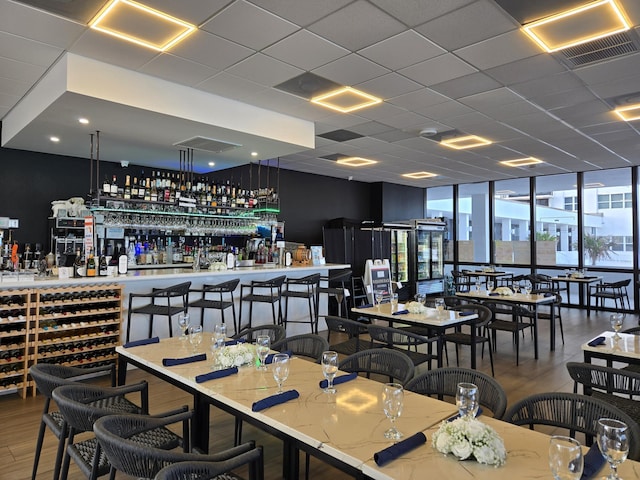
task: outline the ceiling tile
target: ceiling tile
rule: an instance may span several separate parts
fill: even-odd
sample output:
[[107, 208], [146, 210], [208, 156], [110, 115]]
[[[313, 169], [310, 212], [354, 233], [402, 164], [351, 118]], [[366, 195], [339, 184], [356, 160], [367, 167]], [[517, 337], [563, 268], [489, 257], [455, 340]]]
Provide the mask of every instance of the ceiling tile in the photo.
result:
[[540, 53], [540, 49], [519, 30], [515, 30], [457, 50], [454, 53], [479, 69], [487, 69], [519, 60], [536, 55]]
[[271, 12], [296, 24], [304, 27], [314, 22], [343, 7], [353, 0], [327, 0], [306, 2], [302, 1], [280, 0], [251, 0], [252, 3]]
[[404, 23], [410, 27], [416, 26], [471, 3], [476, 0], [404, 0], [400, 1], [394, 0], [370, 0], [376, 5]]
[[507, 86], [517, 83], [522, 83], [527, 81], [560, 73], [567, 71], [567, 68], [563, 65], [553, 56], [546, 54], [542, 54], [534, 56], [502, 65], [486, 70], [485, 73]]
[[415, 137], [415, 133], [402, 131], [398, 130], [391, 130], [393, 131], [384, 132], [373, 135], [372, 136], [377, 139], [387, 142], [395, 142], [406, 139]]
[[[426, 35], [434, 42], [450, 51], [473, 44], [510, 31], [517, 28], [517, 24], [490, 0], [481, 0], [442, 16], [416, 27], [417, 31]], [[460, 28], [463, 24], [465, 28]]]
[[499, 88], [489, 91], [463, 97], [457, 100], [475, 109], [484, 109], [496, 105], [501, 105], [523, 101], [523, 98], [508, 88], [502, 87], [504, 88]]
[[616, 78], [611, 78], [607, 81], [598, 84], [590, 85], [590, 90], [602, 99], [631, 94], [640, 91], [637, 75], [632, 77]]
[[288, 79], [303, 73], [302, 70], [263, 54], [257, 53], [226, 70], [229, 73], [269, 87], [276, 85]]
[[171, 53], [202, 64], [218, 70], [222, 70], [250, 56], [255, 51], [215, 35], [199, 30], [198, 30], [172, 49]]
[[0, 108], [10, 108], [14, 106], [20, 99], [20, 96], [18, 96], [7, 94], [1, 91], [0, 92]]
[[307, 71], [314, 69], [346, 55], [349, 54], [349, 51], [313, 33], [306, 30], [300, 30], [264, 50], [266, 54]]
[[471, 134], [475, 134], [475, 126], [482, 125], [490, 121], [488, 117], [478, 112], [471, 112], [466, 114], [456, 116], [442, 119], [448, 124], [467, 133]]
[[470, 75], [453, 79], [439, 84], [433, 85], [430, 88], [450, 98], [454, 99], [492, 90], [498, 88], [502, 85], [481, 72], [477, 72]]
[[135, 70], [141, 67], [158, 54], [158, 52], [117, 38], [94, 30], [87, 30], [81, 36], [68, 50], [69, 52], [118, 66]]
[[0, 32], [0, 56], [23, 62], [41, 66], [48, 67], [64, 52], [61, 48], [55, 47], [14, 35], [2, 32]]
[[446, 119], [473, 112], [473, 110], [459, 102], [452, 100], [423, 108], [413, 109], [428, 117], [439, 121]]
[[567, 72], [559, 74], [516, 84], [510, 87], [516, 92], [526, 97], [540, 97], [555, 93], [582, 88], [584, 87], [580, 80], [575, 77], [571, 72]]
[[423, 86], [407, 78], [396, 73], [389, 73], [357, 85], [355, 86], [361, 90], [384, 99], [396, 97], [403, 94], [425, 88]]
[[260, 50], [278, 41], [297, 30], [298, 26], [243, 0], [237, 0], [203, 25], [201, 29], [256, 50]]
[[21, 97], [31, 88], [32, 84], [31, 82], [23, 82], [1, 76], [0, 77], [0, 92], [9, 95], [16, 97]]
[[158, 10], [174, 16], [188, 22], [199, 26], [206, 19], [210, 18], [232, 2], [234, 0], [209, 0], [205, 1], [197, 0], [181, 0], [179, 3], [174, 0], [143, 0], [142, 3]]
[[359, 51], [358, 53], [371, 60], [387, 67], [393, 70], [397, 70], [446, 53], [446, 51], [421, 35], [411, 30], [409, 30], [377, 43]]
[[394, 116], [384, 119], [380, 120], [380, 122], [390, 126], [400, 129], [411, 129], [418, 130], [430, 120], [420, 115], [416, 114], [412, 112], [404, 112]]
[[198, 89], [200, 89], [217, 95], [230, 98], [243, 100], [250, 95], [254, 95], [258, 92], [265, 89], [263, 86], [242, 78], [223, 72], [206, 80], [198, 85]]
[[362, 109], [357, 112], [358, 116], [366, 119], [378, 121], [382, 119], [386, 119], [392, 116], [400, 114], [404, 112], [405, 110], [390, 104], [384, 101], [383, 103], [375, 105], [371, 107]]
[[0, 57], [0, 75], [5, 78], [23, 83], [28, 83], [32, 85], [44, 74], [45, 68], [35, 65]]
[[545, 109], [550, 110], [567, 106], [576, 105], [593, 100], [595, 97], [587, 88], [579, 88], [575, 89], [564, 91], [538, 97], [532, 97], [531, 102]]
[[403, 69], [398, 72], [426, 86], [429, 86], [437, 84], [476, 72], [475, 68], [451, 54], [446, 54]]
[[584, 102], [577, 105], [554, 109], [553, 114], [574, 127], [579, 127], [616, 121], [619, 118], [613, 113], [609, 107], [599, 100], [593, 100], [589, 102]]
[[374, 135], [393, 130], [393, 128], [378, 122], [370, 121], [352, 127], [351, 130], [362, 135], [369, 136], [374, 136]]
[[312, 71], [313, 73], [343, 85], [349, 86], [356, 85], [388, 73], [389, 70], [356, 54], [350, 54]]
[[577, 76], [588, 85], [593, 85], [608, 81], [613, 78], [620, 78], [634, 76], [637, 78], [640, 74], [640, 53], [624, 56], [573, 70], [576, 76]]
[[168, 53], [157, 56], [139, 69], [142, 73], [146, 73], [152, 75], [174, 82], [186, 85], [193, 86], [200, 83], [219, 72], [209, 67]]
[[444, 103], [450, 99], [428, 88], [423, 88], [420, 90], [395, 97], [387, 100], [388, 102], [403, 108], [410, 109], [418, 107], [426, 107], [440, 103]]
[[352, 51], [356, 51], [385, 39], [403, 31], [405, 27], [399, 22], [364, 0], [358, 0], [353, 3], [310, 25], [307, 29], [334, 42], [339, 45]]

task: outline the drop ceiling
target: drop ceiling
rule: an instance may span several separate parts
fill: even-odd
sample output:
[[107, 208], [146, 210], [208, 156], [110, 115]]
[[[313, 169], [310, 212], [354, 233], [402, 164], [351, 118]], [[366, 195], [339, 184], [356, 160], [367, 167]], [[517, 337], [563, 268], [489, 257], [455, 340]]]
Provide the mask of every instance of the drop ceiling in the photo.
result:
[[[0, 0], [0, 114], [4, 147], [89, 158], [90, 133], [100, 130], [102, 160], [177, 169], [179, 156], [177, 144], [197, 137], [240, 146], [217, 152], [196, 149], [194, 158], [198, 172], [211, 171], [208, 162], [215, 161], [216, 169], [280, 157], [280, 168], [369, 182], [386, 182], [423, 187], [640, 165], [640, 121], [623, 122], [612, 111], [615, 106], [640, 98], [640, 53], [632, 49], [579, 66], [572, 65], [565, 55], [544, 53], [518, 27], [523, 23], [580, 3], [573, 0], [524, 2], [520, 0], [208, 0], [142, 0], [145, 4], [198, 26], [198, 30], [169, 51], [160, 53], [89, 29], [86, 20], [103, 2], [48, 0], [24, 1]], [[344, 115], [310, 103], [308, 91], [317, 81], [331, 85], [347, 85], [383, 98], [383, 103]], [[493, 144], [468, 150], [450, 150], [433, 140], [450, 131], [489, 138]], [[634, 26], [628, 33], [633, 45], [639, 46], [640, 1], [617, 0]], [[345, 156], [362, 157], [377, 161], [371, 166], [356, 168], [339, 165], [333, 159]], [[545, 163], [523, 168], [508, 168], [499, 161], [535, 156]], [[401, 175], [421, 171], [436, 173], [434, 178], [415, 180]], [[87, 72], [112, 72], [93, 81]], [[91, 119], [87, 126], [76, 122], [80, 116]], [[48, 140], [52, 134], [61, 138], [55, 145]], [[437, 135], [419, 135], [424, 130], [435, 130]]]

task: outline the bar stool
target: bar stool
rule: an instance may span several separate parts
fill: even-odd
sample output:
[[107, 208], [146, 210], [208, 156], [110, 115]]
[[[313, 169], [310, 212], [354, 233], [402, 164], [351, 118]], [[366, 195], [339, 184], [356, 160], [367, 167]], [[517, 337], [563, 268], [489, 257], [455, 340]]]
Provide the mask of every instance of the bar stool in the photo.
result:
[[333, 274], [330, 271], [329, 276], [321, 276], [320, 281], [328, 282], [326, 286], [319, 286], [317, 292], [316, 305], [319, 305], [319, 293], [325, 293], [330, 297], [334, 297], [337, 303], [337, 312], [339, 317], [343, 317], [343, 311], [342, 307], [344, 306], [344, 311], [348, 317], [349, 313], [347, 297], [344, 292], [349, 290], [346, 286], [348, 281], [350, 282], [352, 274], [352, 270], [346, 269]]
[[[130, 341], [131, 318], [132, 314], [137, 313], [150, 315], [148, 337], [152, 337], [153, 323], [153, 319], [155, 315], [162, 315], [167, 316], [170, 336], [173, 336], [173, 332], [171, 319], [175, 314], [188, 311], [188, 295], [191, 282], [185, 282], [176, 285], [161, 289], [152, 289], [151, 293], [144, 294], [138, 293], [129, 293], [129, 302], [126, 341]], [[138, 307], [133, 308], [133, 302], [134, 298], [146, 298], [151, 299], [151, 303]], [[175, 298], [181, 298], [181, 305], [172, 305], [171, 300]], [[162, 300], [162, 303], [155, 302]]]
[[[253, 280], [249, 285], [241, 285], [241, 295], [238, 331], [242, 331], [243, 328], [252, 328], [252, 320], [253, 304], [257, 302], [260, 303], [270, 303], [272, 311], [273, 321], [274, 324], [282, 324], [283, 317], [281, 301], [282, 293], [282, 287], [286, 279], [285, 274], [268, 280], [262, 281]], [[249, 302], [249, 322], [246, 327], [242, 327], [242, 306], [244, 302]], [[275, 304], [278, 303], [278, 313], [276, 317]], [[249, 291], [245, 296], [245, 289]]]
[[[237, 324], [234, 299], [233, 292], [241, 280], [237, 278], [228, 281], [219, 283], [214, 285], [204, 284], [201, 289], [190, 289], [190, 293], [200, 292], [203, 296], [199, 299], [189, 303], [189, 307], [201, 308], [200, 326], [204, 324], [204, 313], [205, 309], [213, 309], [220, 310], [222, 323], [225, 324], [225, 309], [232, 307], [234, 333], [237, 332]], [[210, 299], [206, 298], [207, 293], [218, 294], [220, 299]], [[227, 293], [231, 296], [229, 300], [224, 300], [223, 294]]]
[[[285, 329], [288, 323], [309, 323], [311, 327], [311, 333], [318, 333], [318, 311], [316, 299], [317, 299], [317, 291], [320, 281], [320, 274], [313, 274], [300, 278], [287, 278], [285, 282], [286, 289], [281, 293], [285, 299], [284, 324]], [[309, 310], [309, 320], [288, 320], [288, 310], [289, 298], [298, 298], [307, 299]]]

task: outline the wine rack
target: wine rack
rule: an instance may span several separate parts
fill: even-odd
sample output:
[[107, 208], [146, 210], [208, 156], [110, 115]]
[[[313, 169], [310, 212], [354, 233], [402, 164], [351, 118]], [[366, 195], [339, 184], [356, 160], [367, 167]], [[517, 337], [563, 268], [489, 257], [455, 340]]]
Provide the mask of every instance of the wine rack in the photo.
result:
[[32, 290], [28, 289], [0, 290], [0, 394], [16, 390], [24, 399], [27, 389], [27, 372], [29, 356], [29, 327], [31, 319], [31, 304]]
[[[102, 284], [100, 285], [76, 286], [35, 290], [33, 296], [34, 300], [33, 345], [32, 363], [52, 363], [71, 366], [96, 366], [115, 363], [117, 356], [114, 348], [119, 345], [122, 316], [122, 286], [114, 284]], [[31, 386], [35, 395], [35, 384]]]

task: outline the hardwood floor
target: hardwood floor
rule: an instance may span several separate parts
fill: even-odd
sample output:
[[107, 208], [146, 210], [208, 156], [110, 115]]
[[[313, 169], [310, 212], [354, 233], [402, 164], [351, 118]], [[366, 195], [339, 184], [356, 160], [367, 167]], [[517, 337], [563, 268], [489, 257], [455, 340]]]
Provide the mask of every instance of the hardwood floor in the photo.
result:
[[[507, 391], [509, 404], [533, 393], [548, 391], [572, 391], [572, 384], [563, 365], [569, 361], [582, 361], [581, 344], [605, 330], [609, 329], [609, 313], [593, 313], [589, 319], [584, 311], [573, 309], [562, 309], [565, 341], [563, 346], [558, 329], [555, 352], [549, 352], [549, 323], [541, 320], [539, 331], [540, 359], [534, 360], [533, 344], [528, 331], [520, 346], [520, 364], [516, 368], [515, 353], [510, 334], [498, 332], [497, 352], [494, 356], [495, 368], [495, 377]], [[30, 478], [36, 439], [43, 402], [42, 395], [21, 399], [17, 394], [0, 396], [0, 480], [24, 480]], [[152, 413], [157, 413], [182, 405], [189, 404], [190, 397], [178, 389], [140, 371], [130, 371], [128, 382], [147, 380], [150, 385], [150, 401]], [[244, 425], [243, 439], [253, 439], [265, 447], [265, 472], [267, 480], [281, 478], [282, 451], [280, 442], [250, 425]], [[212, 407], [211, 436], [211, 452], [231, 447], [234, 423], [232, 417]], [[51, 434], [46, 432], [37, 480], [51, 479], [57, 442]], [[310, 477], [340, 479], [350, 477], [312, 458]], [[483, 359], [478, 358], [478, 369], [490, 374], [489, 358], [486, 353]], [[85, 478], [72, 462], [69, 479], [73, 480]], [[469, 366], [468, 349], [461, 348], [460, 366]], [[627, 315], [624, 328], [629, 328], [638, 324], [638, 317]], [[455, 365], [455, 352], [451, 346], [449, 352], [450, 364]], [[118, 473], [117, 479], [130, 478]]]

